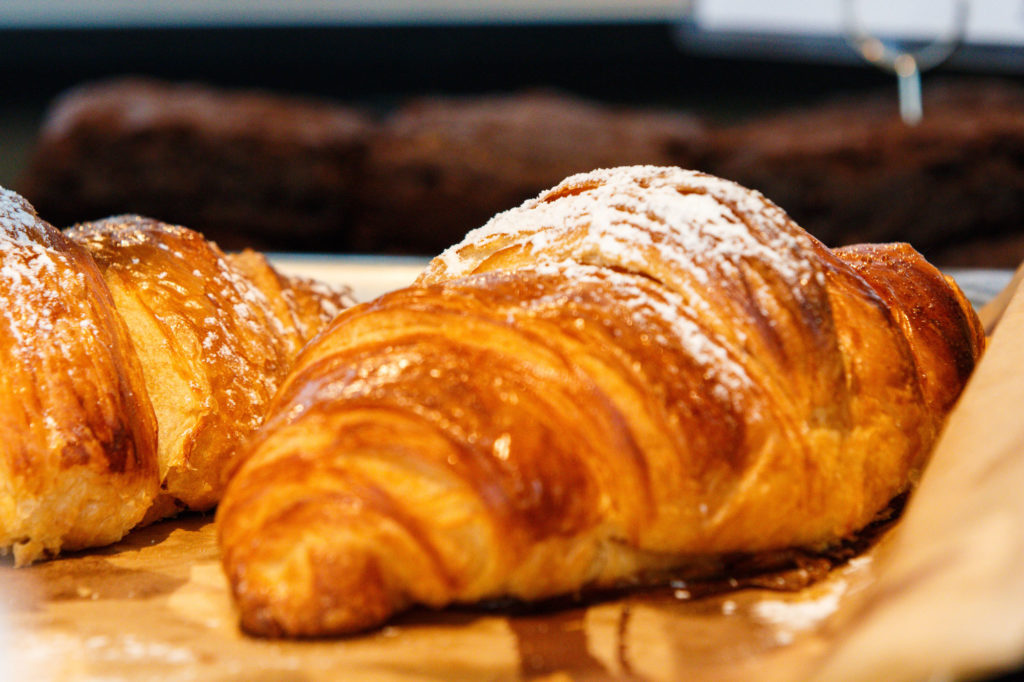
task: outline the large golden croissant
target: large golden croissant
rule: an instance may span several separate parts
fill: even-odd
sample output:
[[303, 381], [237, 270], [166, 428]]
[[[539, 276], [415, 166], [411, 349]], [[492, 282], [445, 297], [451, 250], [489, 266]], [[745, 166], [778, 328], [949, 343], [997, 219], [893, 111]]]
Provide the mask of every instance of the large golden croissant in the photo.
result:
[[301, 356], [276, 397], [265, 423], [246, 447], [217, 514], [223, 562], [246, 631], [267, 635], [322, 635], [371, 628], [412, 603], [434, 607], [506, 596], [529, 600], [615, 585], [669, 569], [713, 564], [716, 555], [827, 547], [859, 532], [913, 484], [945, 417], [985, 344], [977, 317], [957, 287], [905, 245], [875, 246], [829, 251], [759, 194], [718, 178], [673, 168], [631, 167], [580, 174], [483, 226], [433, 261], [415, 285], [345, 311]]
[[192, 230], [130, 215], [79, 225], [62, 234], [42, 220], [22, 198], [5, 191], [0, 197], [0, 292], [8, 312], [2, 320], [0, 390], [0, 518], [0, 552], [13, 546], [18, 565], [65, 550], [116, 542], [132, 527], [187, 509], [202, 510], [214, 507], [224, 489], [223, 473], [240, 443], [260, 424], [266, 406], [301, 346], [347, 302], [344, 295], [277, 274], [258, 253], [226, 254]]

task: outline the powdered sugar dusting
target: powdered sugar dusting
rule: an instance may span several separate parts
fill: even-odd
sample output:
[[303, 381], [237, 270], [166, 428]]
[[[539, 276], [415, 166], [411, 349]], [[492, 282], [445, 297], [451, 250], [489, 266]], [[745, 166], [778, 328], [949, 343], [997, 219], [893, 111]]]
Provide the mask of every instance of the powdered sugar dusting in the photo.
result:
[[[307, 279], [303, 281], [306, 288], [316, 296], [321, 322], [326, 323], [332, 320], [346, 308], [356, 304], [350, 288], [337, 289], [317, 280]], [[308, 336], [308, 330], [303, 335]]]
[[222, 276], [226, 282], [228, 287], [221, 293], [228, 299], [236, 297], [240, 299], [233, 305], [233, 310], [237, 317], [255, 333], [263, 333], [261, 322], [257, 320], [254, 311], [261, 311], [261, 316], [274, 327], [274, 332], [282, 337], [285, 333], [283, 325], [273, 313], [272, 307], [265, 294], [250, 280], [230, 265], [223, 255], [219, 254], [216, 259], [216, 268], [218, 275]]
[[774, 627], [776, 641], [782, 645], [790, 644], [798, 632], [811, 630], [819, 626], [837, 611], [849, 584], [845, 580], [840, 579], [824, 584], [816, 589], [817, 594], [809, 598], [805, 597], [791, 600], [771, 600], [767, 599], [754, 603], [751, 608], [751, 614], [756, 620]]
[[708, 388], [720, 400], [752, 381], [732, 354], [739, 353], [753, 336], [763, 337], [767, 313], [758, 310], [760, 289], [771, 289], [770, 296], [791, 299], [792, 309], [810, 311], [826, 300], [824, 275], [814, 240], [761, 194], [724, 179], [677, 168], [638, 166], [598, 170], [573, 176], [517, 208], [499, 214], [432, 261], [418, 282], [426, 284], [491, 270], [556, 267], [570, 279], [590, 276], [583, 266], [594, 266], [605, 272], [625, 271], [659, 282], [662, 299], [655, 299], [651, 289], [632, 290], [628, 281], [617, 282], [622, 303], [635, 309], [638, 319], [650, 314], [670, 322], [678, 343], [717, 380]]
[[41, 239], [41, 231], [37, 225], [38, 219], [31, 207], [22, 197], [7, 189], [0, 187], [0, 226], [3, 230], [3, 239], [12, 243], [26, 245], [34, 244]]
[[69, 236], [87, 247], [103, 267], [116, 269], [147, 297], [161, 302], [153, 307], [169, 320], [178, 319], [193, 330], [202, 353], [200, 357], [211, 377], [227, 377], [228, 384], [213, 388], [221, 410], [241, 414], [240, 421], [250, 420], [252, 429], [261, 422], [262, 410], [252, 408], [264, 404], [277, 388], [281, 358], [276, 353], [273, 341], [285, 338], [286, 331], [265, 294], [246, 276], [231, 264], [219, 248], [187, 228], [134, 216], [118, 216], [94, 223], [80, 225], [70, 231]]
[[685, 312], [689, 309], [680, 295], [664, 288], [657, 294], [639, 286], [637, 276], [626, 273], [567, 261], [560, 263], [541, 264], [532, 269], [541, 275], [557, 275], [576, 284], [594, 283], [613, 287], [616, 293], [616, 302], [629, 310], [636, 326], [642, 329], [652, 328], [655, 321], [667, 324], [671, 338], [654, 338], [654, 343], [665, 347], [678, 346], [699, 366], [703, 368], [712, 393], [718, 399], [727, 402], [740, 393], [751, 381], [744, 367], [728, 351], [729, 344]]
[[[805, 252], [810, 239], [786, 217], [785, 213], [758, 193], [713, 176], [675, 168], [640, 166], [599, 170], [570, 177], [552, 189], [514, 209], [501, 213], [440, 255], [427, 272], [452, 278], [472, 272], [493, 252], [515, 243], [537, 260], [552, 257], [627, 269], [653, 276], [659, 262], [680, 279], [689, 279], [700, 285], [709, 282], [712, 268], [736, 268], [743, 260], [758, 260], [794, 287], [814, 279], [821, 281], [821, 275]], [[665, 281], [674, 287], [679, 282]]]
[[[218, 395], [228, 410], [238, 410], [240, 397], [249, 406], [261, 406], [276, 390], [280, 376], [259, 366], [259, 359], [266, 354], [267, 349], [245, 342], [247, 338], [259, 340], [285, 337], [286, 332], [265, 294], [251, 281], [229, 263], [222, 253], [211, 248], [213, 259], [212, 276], [203, 280], [214, 295], [215, 304], [212, 310], [216, 322], [205, 327], [201, 346], [206, 351], [204, 362], [227, 366], [238, 379], [223, 388]], [[256, 428], [262, 420], [262, 409], [242, 409], [243, 421], [248, 419], [250, 428]], [[236, 330], [238, 325], [245, 326], [251, 335], [239, 335]], [[188, 256], [179, 253], [174, 256], [188, 262]]]
[[38, 340], [47, 339], [59, 349], [69, 349], [89, 338], [90, 332], [97, 332], [87, 312], [88, 302], [74, 293], [84, 291], [87, 285], [84, 276], [71, 262], [66, 254], [56, 249], [59, 237], [55, 230], [38, 218], [29, 204], [15, 193], [0, 187], [0, 286], [6, 293], [4, 305], [0, 311], [6, 328], [14, 342], [13, 352], [25, 357], [43, 352]]

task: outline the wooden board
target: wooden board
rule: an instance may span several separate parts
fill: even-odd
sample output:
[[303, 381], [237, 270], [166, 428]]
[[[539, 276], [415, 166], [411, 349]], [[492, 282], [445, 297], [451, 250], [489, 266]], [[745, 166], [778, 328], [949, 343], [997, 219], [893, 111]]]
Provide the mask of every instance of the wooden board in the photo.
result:
[[972, 677], [1021, 665], [1024, 658], [1024, 421], [1017, 413], [1024, 404], [1024, 293], [1010, 299], [989, 349], [948, 424], [931, 463], [903, 518], [871, 551], [832, 571], [828, 578], [798, 592], [746, 589], [694, 599], [669, 590], [521, 614], [499, 610], [412, 612], [374, 633], [346, 639], [297, 642], [257, 640], [240, 634], [219, 563], [213, 517], [193, 516], [140, 530], [115, 546], [21, 569], [0, 564], [0, 679], [350, 680], [681, 679], [740, 680], [915, 680]]

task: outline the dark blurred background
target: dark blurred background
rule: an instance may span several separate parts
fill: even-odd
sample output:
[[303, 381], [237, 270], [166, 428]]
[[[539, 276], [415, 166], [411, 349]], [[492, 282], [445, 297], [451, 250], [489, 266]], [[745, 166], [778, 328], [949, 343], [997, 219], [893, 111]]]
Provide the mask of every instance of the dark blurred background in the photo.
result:
[[[845, 41], [840, 3], [790, 3], [722, 2], [653, 1], [649, 2], [461, 2], [457, 0], [352, 2], [297, 0], [270, 2], [152, 2], [9, 0], [0, 3], [0, 70], [5, 93], [0, 106], [5, 139], [12, 123], [18, 127], [37, 122], [46, 104], [59, 92], [82, 82], [125, 74], [141, 74], [174, 80], [196, 80], [229, 87], [255, 87], [386, 105], [408, 94], [499, 92], [544, 85], [615, 102], [680, 106], [727, 116], [742, 116], [768, 108], [814, 100], [825, 94], [879, 87], [896, 87], [893, 77], [864, 63]], [[977, 2], [969, 21], [982, 27], [938, 73], [966, 77], [988, 74], [1024, 79], [1024, 2]], [[952, 2], [907, 3], [907, 10], [921, 15], [922, 39], [952, 23]], [[870, 3], [854, 3], [880, 30], [901, 28], [899, 18]], [[998, 36], [990, 28], [1008, 16], [1017, 24]], [[799, 14], [816, 16], [797, 22]]]
[[[848, 43], [843, 3], [755, 2], [747, 0], [631, 2], [566, 0], [559, 2], [383, 0], [371, 3], [300, 0], [268, 2], [167, 2], [6, 0], [0, 3], [0, 184], [16, 188], [53, 98], [75, 85], [130, 74], [176, 82], [191, 81], [225, 89], [256, 88], [274, 93], [320, 98], [385, 115], [412, 96], [471, 96], [544, 88], [620, 107], [655, 107], [696, 114], [713, 126], [726, 125], [844, 95], [896, 96], [896, 77], [864, 62]], [[1024, 85], [1024, 1], [991, 0], [972, 3], [962, 46], [952, 58], [923, 76], [925, 94], [936, 80], [971, 82], [995, 77], [1014, 86]], [[957, 2], [848, 2], [871, 31], [913, 47], [947, 31], [955, 20]]]

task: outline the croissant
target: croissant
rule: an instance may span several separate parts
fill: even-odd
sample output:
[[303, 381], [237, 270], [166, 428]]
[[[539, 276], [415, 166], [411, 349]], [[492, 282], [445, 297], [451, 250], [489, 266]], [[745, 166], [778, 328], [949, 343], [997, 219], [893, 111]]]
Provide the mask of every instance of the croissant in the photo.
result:
[[141, 520], [157, 491], [157, 426], [140, 366], [124, 323], [116, 313], [107, 286], [87, 252], [37, 216], [31, 206], [15, 193], [0, 188], [0, 295], [3, 301], [0, 323], [0, 553], [12, 549], [18, 566], [65, 549], [76, 549], [115, 542]]
[[350, 633], [378, 625], [413, 604], [435, 607], [503, 598], [532, 600], [621, 585], [678, 570], [721, 570], [716, 557], [803, 548], [821, 550], [854, 536], [912, 487], [926, 462], [930, 446], [984, 347], [979, 320], [956, 285], [904, 244], [828, 250], [760, 194], [721, 179], [675, 168], [627, 167], [574, 176], [519, 207], [503, 213], [433, 260], [414, 285], [344, 311], [301, 355], [273, 401], [264, 424], [244, 447], [216, 516], [223, 564], [245, 631], [259, 635], [311, 636]]
[[350, 301], [346, 293], [277, 273], [262, 255], [251, 252], [227, 255], [196, 232], [132, 215], [78, 225], [62, 233], [40, 219], [22, 198], [4, 189], [0, 195], [0, 287], [7, 311], [2, 320], [0, 391], [0, 520], [0, 552], [13, 547], [18, 566], [65, 550], [97, 546], [117, 541], [132, 528], [187, 509], [206, 510], [217, 504], [224, 487], [223, 475], [240, 443], [260, 424], [267, 404], [301, 347]]
[[293, 360], [303, 346], [345, 308], [355, 304], [348, 289], [336, 289], [309, 278], [284, 274], [274, 269], [263, 254], [249, 249], [225, 255], [227, 262], [247, 277], [265, 296], [283, 329], [288, 348], [289, 361]]
[[344, 294], [322, 289], [317, 296], [307, 281], [277, 274], [262, 255], [253, 252], [225, 255], [216, 245], [190, 229], [136, 216], [122, 216], [74, 226], [66, 234], [90, 252], [104, 277], [137, 351], [157, 420], [160, 492], [144, 522], [154, 521], [186, 509], [201, 511], [215, 507], [224, 489], [223, 472], [242, 440], [260, 424], [265, 408], [301, 346], [344, 305]]

